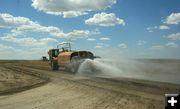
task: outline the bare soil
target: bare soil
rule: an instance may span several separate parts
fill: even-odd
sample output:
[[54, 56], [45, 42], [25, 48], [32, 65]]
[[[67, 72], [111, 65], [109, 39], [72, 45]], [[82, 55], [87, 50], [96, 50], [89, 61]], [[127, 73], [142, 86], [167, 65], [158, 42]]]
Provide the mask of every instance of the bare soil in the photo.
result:
[[[164, 109], [165, 102], [164, 97], [164, 93], [180, 93], [180, 85], [167, 83], [149, 81], [132, 79], [122, 78], [114, 79], [92, 78], [80, 78], [75, 75], [68, 72], [62, 70], [56, 71], [52, 71], [50, 70], [48, 62], [36, 61], [0, 61], [0, 109]], [[179, 62], [177, 66], [180, 65]]]

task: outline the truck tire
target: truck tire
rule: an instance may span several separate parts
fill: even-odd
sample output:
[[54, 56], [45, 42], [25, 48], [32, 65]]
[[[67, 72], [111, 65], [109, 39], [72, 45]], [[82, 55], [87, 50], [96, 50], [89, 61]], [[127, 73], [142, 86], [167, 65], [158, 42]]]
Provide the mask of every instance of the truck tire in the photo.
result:
[[54, 70], [58, 70], [59, 69], [58, 62], [54, 61], [52, 61], [51, 64], [51, 69]]

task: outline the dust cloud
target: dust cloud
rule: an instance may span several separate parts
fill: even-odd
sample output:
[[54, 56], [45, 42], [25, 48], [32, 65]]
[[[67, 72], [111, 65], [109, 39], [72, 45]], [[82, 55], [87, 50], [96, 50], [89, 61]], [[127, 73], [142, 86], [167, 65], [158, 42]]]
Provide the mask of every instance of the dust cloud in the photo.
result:
[[105, 59], [102, 58], [98, 59], [93, 59], [95, 60], [86, 59], [80, 66], [77, 73], [77, 76], [82, 77], [92, 77], [111, 78], [129, 78], [145, 80], [155, 81], [173, 83], [180, 84], [180, 71], [179, 64], [180, 66], [180, 61], [176, 61], [172, 60], [171, 61], [167, 60], [149, 60], [145, 59], [140, 60], [130, 59]]

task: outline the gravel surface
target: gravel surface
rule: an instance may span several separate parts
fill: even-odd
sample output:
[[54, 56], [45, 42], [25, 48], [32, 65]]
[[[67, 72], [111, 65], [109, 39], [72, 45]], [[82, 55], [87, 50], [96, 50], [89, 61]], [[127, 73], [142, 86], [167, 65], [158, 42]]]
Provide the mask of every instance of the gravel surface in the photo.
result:
[[164, 109], [164, 94], [167, 93], [180, 92], [180, 85], [174, 84], [141, 80], [129, 79], [124, 78], [114, 79], [92, 78], [83, 78], [62, 70], [56, 71], [51, 71], [49, 67], [48, 62], [34, 61], [0, 61], [0, 109]]

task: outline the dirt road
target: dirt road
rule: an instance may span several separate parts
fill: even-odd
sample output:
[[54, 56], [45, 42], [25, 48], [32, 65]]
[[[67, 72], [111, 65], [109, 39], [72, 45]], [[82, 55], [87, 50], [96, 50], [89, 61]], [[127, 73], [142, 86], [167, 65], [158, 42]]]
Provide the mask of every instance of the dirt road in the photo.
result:
[[[58, 71], [54, 72], [50, 70], [47, 62], [33, 61], [0, 61], [0, 81], [0, 91], [3, 92], [3, 90], [9, 91], [9, 93], [1, 93], [0, 100], [0, 109], [164, 109], [164, 93], [180, 92], [180, 85], [140, 80], [137, 80], [121, 78], [115, 80], [113, 79], [87, 78], [77, 77], [77, 76], [64, 71]], [[13, 84], [7, 85], [9, 84], [4, 85], [2, 81], [6, 81], [7, 84], [9, 80]], [[4, 80], [3, 79], [8, 76], [3, 74], [9, 72], [8, 79]], [[14, 90], [16, 90], [17, 93], [14, 93]], [[22, 84], [17, 87], [18, 84]], [[11, 75], [18, 75], [18, 79], [17, 76]]]

